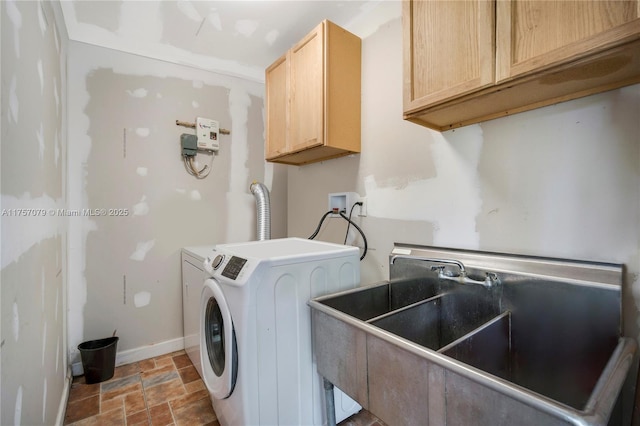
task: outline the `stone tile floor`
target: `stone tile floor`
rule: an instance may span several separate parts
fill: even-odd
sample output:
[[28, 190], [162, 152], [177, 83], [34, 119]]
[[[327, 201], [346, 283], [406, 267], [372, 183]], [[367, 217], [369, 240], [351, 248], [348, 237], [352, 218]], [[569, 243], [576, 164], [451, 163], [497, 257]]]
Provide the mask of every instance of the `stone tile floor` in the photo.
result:
[[[147, 425], [204, 426], [220, 426], [211, 404], [210, 397], [197, 371], [184, 351], [180, 351], [117, 367], [112, 378], [105, 382], [94, 384], [86, 384], [83, 377], [74, 378], [69, 395], [64, 424], [71, 426], [110, 425], [117, 426]], [[362, 411], [341, 422], [339, 426], [385, 426], [384, 423], [363, 409]]]
[[197, 426], [202, 425], [219, 426], [215, 413], [212, 408], [209, 395], [195, 368], [184, 351], [177, 352], [122, 366], [116, 368], [113, 379], [97, 384], [85, 384], [83, 377], [75, 378], [70, 391], [64, 424], [76, 426], [95, 425], [155, 425]]

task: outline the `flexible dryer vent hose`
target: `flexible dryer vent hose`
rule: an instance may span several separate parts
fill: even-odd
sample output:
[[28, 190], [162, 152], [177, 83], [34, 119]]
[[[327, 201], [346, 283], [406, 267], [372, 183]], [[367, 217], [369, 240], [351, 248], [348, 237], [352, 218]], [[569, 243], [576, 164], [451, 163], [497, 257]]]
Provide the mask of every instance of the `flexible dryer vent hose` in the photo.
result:
[[267, 188], [264, 184], [254, 181], [250, 186], [250, 190], [256, 199], [257, 215], [257, 238], [259, 241], [271, 239], [270, 203], [269, 192]]

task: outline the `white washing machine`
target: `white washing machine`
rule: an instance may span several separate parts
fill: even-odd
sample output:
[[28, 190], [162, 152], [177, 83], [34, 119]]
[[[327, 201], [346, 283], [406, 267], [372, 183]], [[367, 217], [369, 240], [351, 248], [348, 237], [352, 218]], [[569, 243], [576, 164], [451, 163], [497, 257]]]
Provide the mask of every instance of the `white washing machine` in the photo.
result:
[[[201, 301], [201, 356], [204, 381], [211, 395], [212, 404], [222, 426], [281, 425], [321, 425], [325, 423], [323, 383], [316, 370], [312, 347], [310, 310], [306, 303], [310, 298], [356, 287], [360, 278], [359, 253], [357, 248], [297, 238], [287, 238], [244, 243], [218, 245], [205, 261], [205, 267], [212, 276], [205, 281]], [[361, 409], [358, 404], [336, 389], [336, 418], [338, 422]]]
[[183, 306], [183, 318], [184, 344], [185, 350], [199, 374], [202, 378], [202, 369], [200, 355], [200, 300], [205, 278], [209, 276], [204, 267], [203, 263], [207, 256], [213, 252], [214, 245], [206, 246], [186, 247], [181, 250], [182, 274]]

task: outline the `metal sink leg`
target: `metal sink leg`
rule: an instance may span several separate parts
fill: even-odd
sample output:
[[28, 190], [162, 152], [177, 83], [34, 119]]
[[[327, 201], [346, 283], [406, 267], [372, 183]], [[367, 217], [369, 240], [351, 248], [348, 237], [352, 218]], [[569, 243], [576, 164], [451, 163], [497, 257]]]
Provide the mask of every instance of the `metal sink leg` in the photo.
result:
[[327, 420], [327, 426], [336, 426], [335, 408], [334, 393], [334, 385], [329, 381], [325, 378], [323, 378], [324, 389], [325, 393], [325, 408]]

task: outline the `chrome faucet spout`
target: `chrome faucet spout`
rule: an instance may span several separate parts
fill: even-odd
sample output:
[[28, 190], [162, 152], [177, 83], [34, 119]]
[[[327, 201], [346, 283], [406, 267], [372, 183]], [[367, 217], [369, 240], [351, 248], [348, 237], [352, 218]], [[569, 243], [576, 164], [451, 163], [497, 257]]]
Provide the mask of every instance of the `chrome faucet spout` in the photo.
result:
[[[452, 259], [444, 259], [423, 257], [406, 255], [395, 255], [391, 257], [390, 263], [394, 264], [397, 259], [403, 259], [418, 260], [437, 264], [431, 266], [431, 271], [438, 271], [438, 278], [457, 282], [461, 284], [475, 284], [480, 285], [486, 288], [490, 288], [501, 282], [495, 273], [487, 272], [485, 280], [476, 280], [467, 276], [466, 268], [462, 262]], [[460, 274], [458, 276], [454, 276], [445, 274], [445, 269], [447, 265], [454, 265], [460, 270]]]

